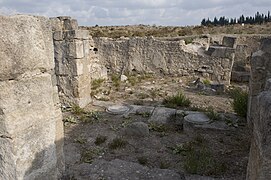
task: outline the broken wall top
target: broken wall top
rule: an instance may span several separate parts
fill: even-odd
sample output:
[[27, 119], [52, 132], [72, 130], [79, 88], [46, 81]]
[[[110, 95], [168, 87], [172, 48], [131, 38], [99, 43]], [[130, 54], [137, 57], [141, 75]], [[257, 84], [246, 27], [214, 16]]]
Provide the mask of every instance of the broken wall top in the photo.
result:
[[[0, 81], [11, 79], [16, 79], [28, 72], [43, 73], [41, 72], [51, 71], [54, 67], [53, 61], [48, 61], [48, 59], [53, 59], [53, 46], [47, 44], [52, 44], [52, 39], [51, 41], [52, 34], [50, 26], [51, 26], [50, 22], [47, 18], [43, 17], [39, 17], [24, 15], [16, 15], [14, 16], [0, 16], [0, 20], [1, 24], [0, 29], [1, 34], [0, 43], [0, 47], [1, 51], [0, 56]], [[52, 57], [40, 56], [40, 54], [47, 54]]]

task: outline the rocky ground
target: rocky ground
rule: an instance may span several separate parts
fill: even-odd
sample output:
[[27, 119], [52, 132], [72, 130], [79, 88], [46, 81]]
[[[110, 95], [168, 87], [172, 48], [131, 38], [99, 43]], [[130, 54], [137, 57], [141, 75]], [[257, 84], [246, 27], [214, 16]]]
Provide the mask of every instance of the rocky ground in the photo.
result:
[[[235, 115], [231, 106], [232, 100], [228, 93], [216, 91], [210, 88], [210, 82], [203, 79], [201, 84], [194, 84], [195, 79], [187, 79], [180, 77], [156, 77], [150, 76], [122, 76], [121, 79], [112, 75], [109, 81], [98, 80], [93, 81], [92, 88], [93, 103], [84, 109], [75, 106], [63, 109], [65, 125], [65, 151], [67, 175], [63, 179], [162, 179], [239, 179], [245, 179], [249, 148], [249, 134], [244, 119]], [[167, 97], [180, 91], [192, 101], [190, 107], [165, 107], [162, 102]]]

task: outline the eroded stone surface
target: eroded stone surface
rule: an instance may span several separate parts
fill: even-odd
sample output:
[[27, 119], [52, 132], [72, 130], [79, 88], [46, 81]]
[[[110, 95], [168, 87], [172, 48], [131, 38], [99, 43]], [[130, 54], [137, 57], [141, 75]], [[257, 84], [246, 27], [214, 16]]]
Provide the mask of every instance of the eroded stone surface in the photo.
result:
[[98, 179], [102, 178], [114, 180], [125, 179], [138, 180], [142, 179], [157, 180], [178, 180], [185, 179], [184, 176], [177, 173], [171, 170], [164, 169], [150, 168], [141, 165], [137, 163], [129, 162], [117, 159], [110, 161], [101, 160], [97, 160], [91, 164], [82, 164], [77, 167], [74, 171], [75, 175], [75, 178], [82, 179]]
[[156, 107], [153, 112], [153, 113], [148, 121], [149, 122], [161, 124], [165, 124], [169, 123], [171, 118], [176, 116], [176, 109], [167, 108], [163, 107]]
[[0, 16], [0, 30], [1, 34], [0, 41], [0, 67], [0, 105], [0, 155], [1, 159], [0, 164], [0, 179], [56, 179], [64, 171], [63, 144], [63, 129], [62, 120], [56, 86], [53, 74], [54, 64], [52, 34], [50, 26], [50, 22], [47, 18], [22, 15], [18, 15], [8, 17]]

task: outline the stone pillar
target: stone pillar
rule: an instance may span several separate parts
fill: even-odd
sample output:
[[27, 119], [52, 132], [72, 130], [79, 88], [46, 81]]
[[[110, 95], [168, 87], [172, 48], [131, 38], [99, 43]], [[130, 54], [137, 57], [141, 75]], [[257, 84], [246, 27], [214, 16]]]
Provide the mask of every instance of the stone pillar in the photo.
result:
[[53, 47], [52, 34], [50, 22], [47, 18], [22, 15], [17, 15], [8, 17], [0, 16], [0, 114], [0, 179], [6, 180], [11, 179], [57, 179], [64, 170], [64, 161], [62, 152], [63, 138], [63, 129], [62, 118], [56, 88], [54, 81], [54, 68]]
[[68, 17], [59, 17], [55, 18], [51, 18], [51, 22], [53, 27], [54, 53], [55, 54], [56, 72], [58, 88], [60, 99], [63, 104], [76, 104], [82, 107], [86, 106], [87, 104], [91, 102], [90, 91], [91, 82], [90, 71], [91, 62], [90, 55], [90, 38], [88, 30], [79, 30], [78, 27], [77, 21]]
[[271, 79], [271, 39], [266, 39], [262, 41], [261, 50], [253, 54], [251, 62], [251, 68], [250, 91], [249, 103], [248, 116], [248, 122], [249, 126], [253, 129], [253, 134], [251, 146], [248, 166], [247, 171], [247, 180], [260, 180], [271, 179], [271, 139]]

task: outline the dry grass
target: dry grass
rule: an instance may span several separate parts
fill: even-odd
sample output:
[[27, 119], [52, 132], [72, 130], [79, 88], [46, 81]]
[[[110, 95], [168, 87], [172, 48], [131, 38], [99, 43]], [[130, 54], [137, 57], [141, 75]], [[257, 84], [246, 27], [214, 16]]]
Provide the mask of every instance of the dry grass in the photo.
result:
[[176, 26], [156, 26], [144, 25], [122, 26], [108, 26], [86, 27], [82, 27], [80, 28], [89, 30], [91, 36], [96, 37], [105, 37], [118, 38], [123, 36], [126, 37], [142, 37], [146, 36], [163, 37], [168, 37], [187, 36], [205, 34], [222, 34], [220, 33], [229, 34], [270, 34], [270, 29], [271, 23], [267, 23], [260, 25], [248, 25], [242, 26], [238, 24], [234, 25], [222, 26], [188, 26], [184, 27]]

